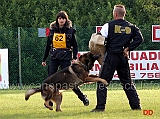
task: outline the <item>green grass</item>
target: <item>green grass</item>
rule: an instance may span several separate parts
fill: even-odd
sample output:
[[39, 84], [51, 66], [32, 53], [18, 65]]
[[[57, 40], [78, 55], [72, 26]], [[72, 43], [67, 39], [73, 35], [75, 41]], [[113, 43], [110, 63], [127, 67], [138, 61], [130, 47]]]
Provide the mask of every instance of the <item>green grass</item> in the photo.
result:
[[63, 94], [62, 111], [64, 112], [55, 112], [55, 110], [51, 111], [44, 107], [43, 104], [44, 102], [41, 97], [40, 93], [38, 93], [30, 97], [31, 98], [27, 101], [24, 100], [24, 96], [25, 90], [0, 90], [0, 119], [77, 119], [110, 119], [160, 119], [160, 89], [156, 89], [158, 90], [137, 90], [141, 100], [141, 104], [143, 109], [148, 110], [153, 110], [154, 112], [155, 113], [151, 116], [144, 116], [143, 114], [143, 110], [135, 111], [131, 110], [129, 106], [128, 101], [125, 95], [123, 90], [109, 90], [108, 93], [108, 98], [105, 112], [89, 112], [95, 107], [96, 103], [96, 92], [95, 90], [89, 91], [83, 90], [84, 93], [87, 94], [90, 101], [90, 105], [88, 106], [83, 106], [83, 104], [72, 91], [64, 91]]

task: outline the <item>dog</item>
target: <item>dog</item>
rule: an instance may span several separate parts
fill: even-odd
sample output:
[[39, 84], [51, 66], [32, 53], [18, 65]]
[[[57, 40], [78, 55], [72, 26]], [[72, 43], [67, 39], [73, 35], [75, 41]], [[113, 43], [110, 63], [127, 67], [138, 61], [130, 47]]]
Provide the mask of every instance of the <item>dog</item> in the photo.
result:
[[57, 72], [45, 79], [40, 87], [29, 89], [25, 92], [25, 100], [28, 100], [30, 96], [36, 93], [41, 92], [41, 95], [44, 100], [45, 100], [44, 105], [51, 110], [53, 110], [53, 101], [56, 105], [56, 111], [61, 111], [62, 95], [61, 89], [62, 90], [66, 90], [75, 88], [85, 83], [94, 82], [101, 82], [105, 84], [106, 85], [108, 85], [107, 81], [98, 77], [99, 76], [93, 75], [89, 75], [89, 70], [91, 70], [94, 65], [94, 62], [101, 56], [99, 55], [94, 55], [90, 52], [89, 52], [80, 56], [76, 63], [74, 63], [68, 67], [62, 70]]

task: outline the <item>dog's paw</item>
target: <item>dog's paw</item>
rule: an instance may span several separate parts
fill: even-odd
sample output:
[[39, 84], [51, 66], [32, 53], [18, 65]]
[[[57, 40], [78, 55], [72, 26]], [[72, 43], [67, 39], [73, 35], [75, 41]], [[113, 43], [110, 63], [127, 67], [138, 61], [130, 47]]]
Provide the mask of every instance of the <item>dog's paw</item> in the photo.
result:
[[50, 110], [53, 110], [53, 107], [44, 103], [44, 106]]
[[62, 110], [60, 109], [56, 109], [56, 112], [62, 112]]

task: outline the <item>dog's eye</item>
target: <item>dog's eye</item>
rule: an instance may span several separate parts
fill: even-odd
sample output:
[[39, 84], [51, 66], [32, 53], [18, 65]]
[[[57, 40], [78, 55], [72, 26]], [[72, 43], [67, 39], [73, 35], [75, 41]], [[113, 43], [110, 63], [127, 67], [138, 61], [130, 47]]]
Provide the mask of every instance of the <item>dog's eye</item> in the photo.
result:
[[89, 59], [84, 60], [88, 63], [89, 61]]

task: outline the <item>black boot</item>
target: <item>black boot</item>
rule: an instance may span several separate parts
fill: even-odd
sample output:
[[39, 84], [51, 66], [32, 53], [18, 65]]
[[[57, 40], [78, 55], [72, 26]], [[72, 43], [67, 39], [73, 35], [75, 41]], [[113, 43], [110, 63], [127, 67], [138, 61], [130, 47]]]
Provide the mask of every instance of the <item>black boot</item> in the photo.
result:
[[100, 109], [96, 108], [90, 111], [91, 112], [102, 112], [106, 110], [104, 109]]
[[95, 109], [91, 110], [91, 112], [101, 112], [105, 111], [105, 107], [107, 96], [107, 88], [103, 83], [99, 82], [97, 84], [97, 104]]
[[77, 94], [78, 98], [82, 101], [85, 106], [88, 106], [89, 105], [89, 101], [86, 95], [84, 95], [78, 87], [76, 88], [74, 88], [73, 91]]
[[126, 84], [122, 86], [124, 87], [123, 88], [129, 101], [130, 106], [132, 110], [141, 110], [140, 101], [140, 100], [135, 87], [133, 84]]

